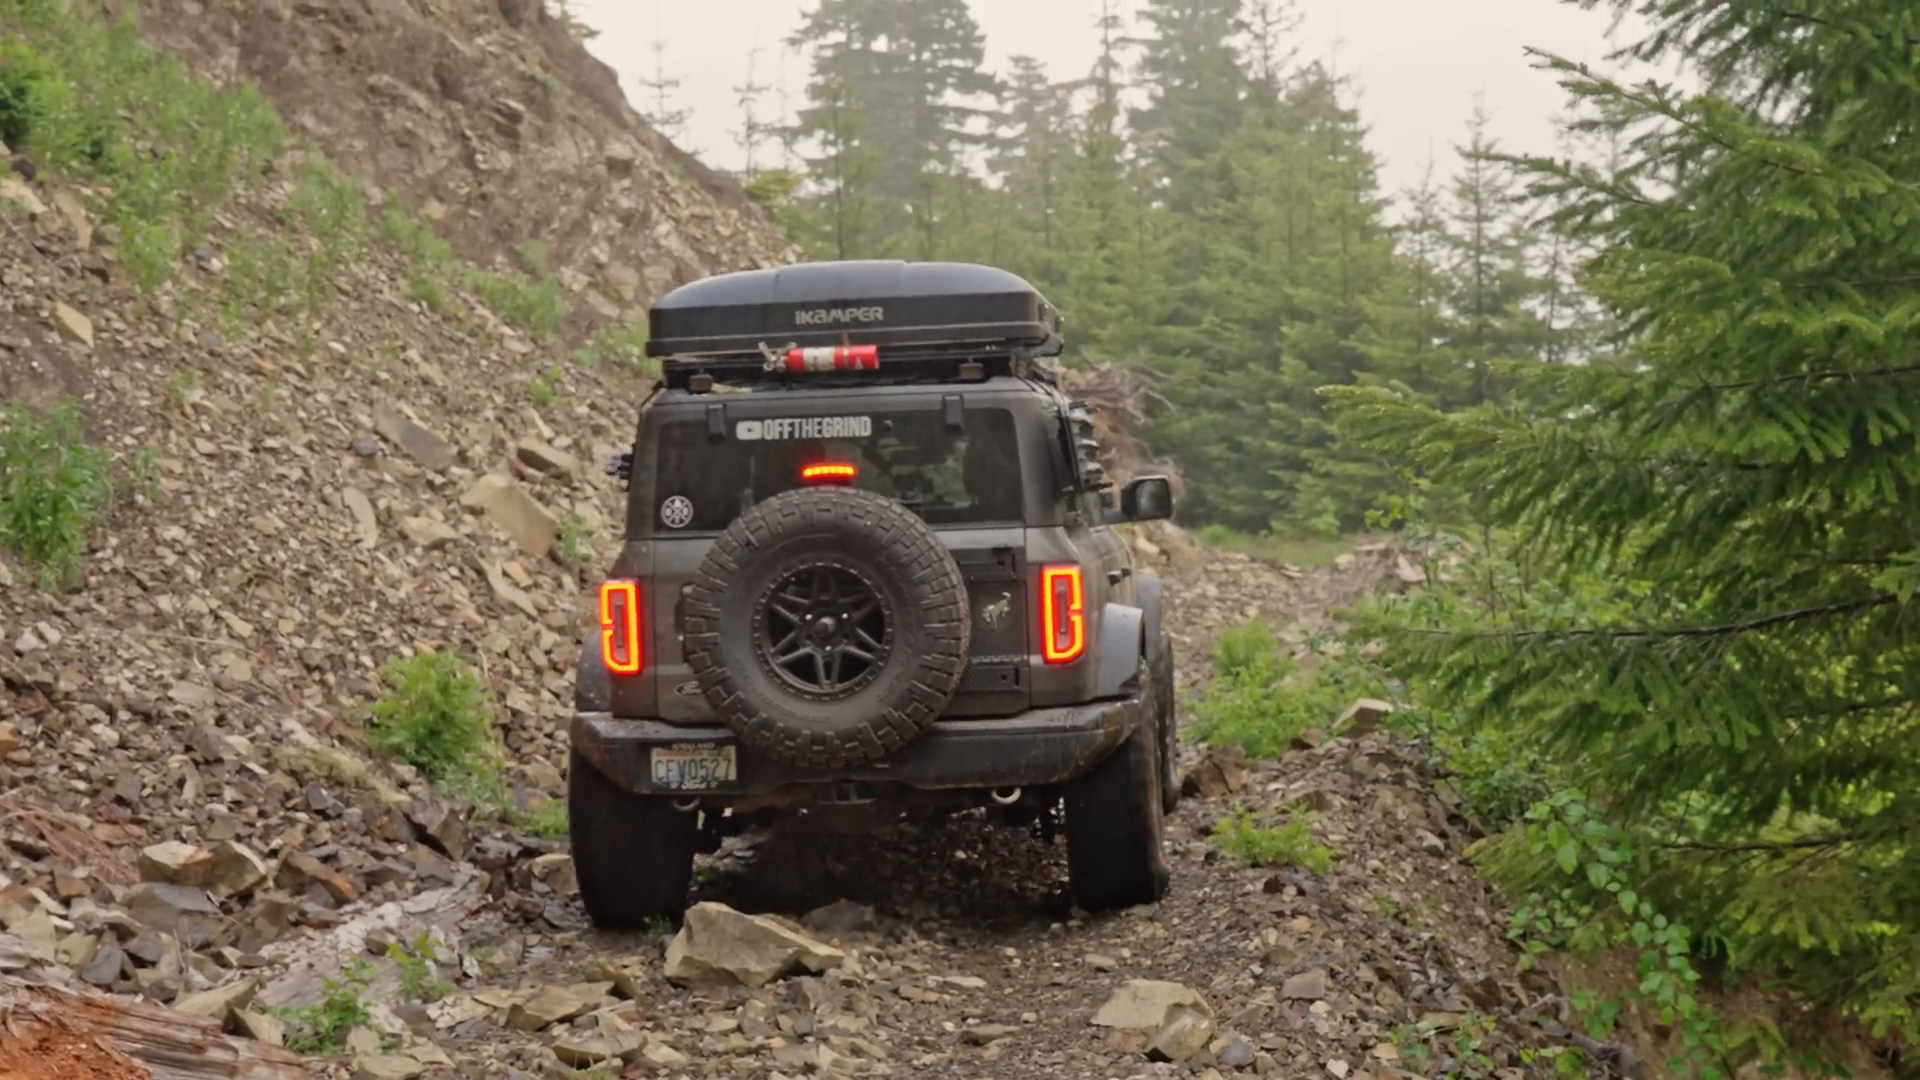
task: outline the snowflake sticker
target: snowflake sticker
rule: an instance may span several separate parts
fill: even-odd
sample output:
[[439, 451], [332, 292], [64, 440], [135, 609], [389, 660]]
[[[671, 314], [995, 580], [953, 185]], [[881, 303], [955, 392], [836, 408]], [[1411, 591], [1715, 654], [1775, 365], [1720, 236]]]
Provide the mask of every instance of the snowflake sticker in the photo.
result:
[[674, 529], [681, 529], [690, 524], [694, 515], [694, 506], [686, 496], [676, 495], [664, 501], [660, 510], [661, 521], [668, 527]]

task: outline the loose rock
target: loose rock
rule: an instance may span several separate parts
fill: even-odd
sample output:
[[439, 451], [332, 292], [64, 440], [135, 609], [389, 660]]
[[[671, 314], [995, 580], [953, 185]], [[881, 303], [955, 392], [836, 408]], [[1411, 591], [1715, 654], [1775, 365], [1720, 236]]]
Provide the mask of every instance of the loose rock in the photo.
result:
[[688, 909], [682, 928], [671, 941], [666, 956], [665, 976], [675, 984], [698, 987], [722, 986], [737, 983], [754, 989], [799, 970], [819, 974], [842, 965], [846, 956], [841, 950], [817, 941], [767, 916], [746, 915], [720, 903], [702, 902]]

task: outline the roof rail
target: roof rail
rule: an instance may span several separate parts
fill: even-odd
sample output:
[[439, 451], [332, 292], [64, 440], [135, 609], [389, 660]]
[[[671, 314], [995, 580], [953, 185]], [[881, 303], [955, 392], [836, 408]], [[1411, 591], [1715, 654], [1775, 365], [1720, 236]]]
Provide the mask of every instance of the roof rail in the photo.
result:
[[835, 387], [978, 382], [995, 376], [1029, 378], [1057, 386], [1057, 372], [1040, 357], [1002, 349], [918, 348], [889, 349], [875, 346], [823, 346], [777, 350], [764, 346], [760, 354], [670, 356], [662, 359], [663, 381], [667, 388], [702, 393], [720, 385], [746, 387]]

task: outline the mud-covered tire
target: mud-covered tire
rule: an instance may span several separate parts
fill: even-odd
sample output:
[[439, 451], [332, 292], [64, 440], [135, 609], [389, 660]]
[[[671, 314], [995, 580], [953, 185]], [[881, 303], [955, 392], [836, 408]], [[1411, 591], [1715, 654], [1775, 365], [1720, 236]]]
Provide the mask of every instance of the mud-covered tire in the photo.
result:
[[1172, 814], [1180, 801], [1180, 787], [1177, 772], [1179, 732], [1174, 700], [1174, 673], [1171, 647], [1162, 634], [1162, 642], [1157, 658], [1148, 660], [1152, 676], [1158, 738], [1159, 779], [1163, 813]]
[[1124, 743], [1087, 774], [1069, 784], [1065, 794], [1070, 886], [1076, 905], [1093, 913], [1157, 902], [1167, 894], [1171, 875], [1164, 856], [1164, 815], [1160, 793], [1159, 740], [1151, 725], [1139, 725]]
[[621, 788], [577, 752], [571, 754], [568, 777], [568, 810], [572, 860], [581, 898], [590, 920], [602, 930], [631, 930], [661, 918], [678, 919], [686, 908], [698, 833], [696, 814], [674, 809], [669, 798], [634, 794]]
[[[907, 746], [936, 721], [957, 690], [965, 668], [970, 627], [966, 585], [956, 562], [935, 533], [909, 510], [884, 496], [852, 488], [803, 488], [779, 494], [750, 508], [721, 534], [696, 574], [687, 595], [684, 656], [711, 709], [746, 745], [806, 769], [838, 769], [882, 760]], [[762, 640], [777, 587], [820, 565], [854, 577], [877, 597], [884, 614], [885, 649], [857, 689], [814, 694], [787, 680], [769, 657], [771, 650]]]
[[1177, 776], [1178, 750], [1178, 724], [1175, 701], [1175, 673], [1174, 656], [1170, 640], [1164, 629], [1163, 614], [1164, 603], [1162, 582], [1154, 575], [1141, 575], [1139, 581], [1139, 597], [1147, 639], [1146, 658], [1152, 681], [1152, 700], [1159, 743], [1159, 766], [1163, 813], [1174, 813], [1180, 799], [1179, 781]]

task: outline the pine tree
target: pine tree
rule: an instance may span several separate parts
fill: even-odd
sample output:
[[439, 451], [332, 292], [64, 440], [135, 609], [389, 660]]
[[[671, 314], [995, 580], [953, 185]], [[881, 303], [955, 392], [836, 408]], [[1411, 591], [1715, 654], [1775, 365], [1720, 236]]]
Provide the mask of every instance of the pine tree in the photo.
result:
[[808, 183], [816, 189], [804, 214], [790, 216], [788, 224], [805, 230], [794, 238], [809, 249], [835, 259], [874, 257], [888, 249], [878, 184], [880, 149], [866, 138], [866, 123], [852, 91], [845, 82], [825, 80], [811, 88], [812, 103], [799, 118], [818, 151], [805, 159]]
[[944, 226], [974, 192], [968, 156], [986, 140], [984, 103], [998, 88], [984, 68], [984, 39], [964, 0], [820, 0], [788, 43], [809, 51], [813, 70], [808, 107], [801, 111], [796, 128], [802, 141], [842, 140], [837, 151], [862, 150], [867, 159], [872, 207], [878, 215], [873, 236], [900, 254], [936, 258], [952, 238]]
[[742, 175], [749, 183], [758, 171], [758, 153], [762, 145], [775, 134], [778, 125], [762, 118], [760, 110], [762, 100], [770, 87], [757, 81], [756, 73], [763, 49], [756, 47], [749, 51], [747, 68], [743, 82], [733, 88], [736, 106], [739, 112], [740, 124], [733, 132], [735, 144], [743, 153]]
[[1216, 155], [1239, 126], [1247, 76], [1233, 47], [1241, 26], [1242, 0], [1145, 0], [1138, 15], [1151, 31], [1142, 43], [1138, 72], [1148, 100], [1130, 119], [1144, 159], [1167, 188], [1163, 196], [1176, 212], [1187, 210], [1199, 196], [1185, 191], [1188, 171]]
[[1456, 149], [1463, 162], [1452, 190], [1453, 306], [1460, 324], [1457, 352], [1471, 372], [1476, 402], [1485, 403], [1498, 399], [1502, 386], [1496, 370], [1507, 362], [1537, 358], [1549, 342], [1532, 306], [1547, 290], [1530, 272], [1529, 235], [1516, 209], [1515, 179], [1488, 133], [1490, 118], [1482, 101], [1476, 101], [1468, 127], [1468, 141]]
[[985, 233], [990, 237], [988, 258], [1026, 276], [1045, 293], [1056, 294], [1062, 284], [1061, 217], [1063, 192], [1073, 150], [1071, 87], [1054, 82], [1040, 62], [1028, 56], [1014, 56], [1002, 90], [1000, 129], [986, 166], [997, 181], [996, 209]]
[[642, 116], [653, 129], [670, 140], [678, 140], [690, 115], [688, 110], [676, 107], [675, 98], [682, 81], [678, 76], [669, 76], [666, 64], [667, 43], [656, 34], [649, 47], [653, 62], [651, 73], [639, 80], [640, 86], [645, 90], [647, 106], [642, 112]]
[[1504, 531], [1525, 569], [1477, 609], [1423, 602], [1376, 626], [1431, 706], [1506, 728], [1515, 741], [1541, 749], [1569, 783], [1601, 797], [1654, 874], [1638, 893], [1593, 909], [1680, 920], [1738, 976], [1770, 970], [1820, 1004], [1841, 1006], [1881, 1027], [1914, 1025], [1920, 985], [1920, 641], [1913, 629], [1920, 573], [1920, 253], [1920, 55], [1914, 6], [1905, 0], [1733, 5], [1703, 0], [1640, 5], [1654, 29], [1634, 54], [1655, 63], [1684, 59], [1708, 89], [1693, 94], [1655, 83], [1628, 86], [1565, 61], [1554, 62], [1573, 95], [1593, 104], [1582, 124], [1621, 137], [1617, 163], [1529, 162], [1533, 193], [1555, 205], [1553, 223], [1587, 259], [1581, 273], [1613, 324], [1612, 355], [1581, 367], [1542, 364], [1526, 375], [1527, 408], [1487, 406], [1448, 415], [1378, 389], [1339, 392], [1347, 427], [1473, 499], [1483, 521]]
[[1058, 238], [1062, 284], [1056, 301], [1066, 323], [1070, 360], [1142, 361], [1149, 348], [1149, 328], [1161, 321], [1165, 276], [1160, 237], [1122, 126], [1125, 60], [1121, 50], [1125, 24], [1114, 0], [1103, 0], [1094, 28], [1101, 38], [1101, 50], [1091, 73], [1079, 88], [1091, 99], [1078, 123], [1073, 149], [1064, 166]]
[[1310, 518], [1321, 528], [1335, 508], [1302, 497], [1302, 484], [1332, 439], [1318, 388], [1355, 381], [1370, 361], [1363, 339], [1379, 299], [1392, 283], [1393, 258], [1376, 179], [1377, 165], [1364, 146], [1364, 128], [1336, 78], [1316, 64], [1278, 81], [1255, 70], [1240, 127], [1210, 160], [1187, 166], [1188, 177], [1205, 177], [1207, 197], [1191, 201], [1170, 260], [1175, 279], [1158, 343], [1175, 374], [1166, 390], [1173, 407], [1156, 421], [1157, 446], [1178, 460], [1193, 485], [1185, 504], [1194, 517], [1250, 531], [1298, 527]]
[[564, 31], [577, 40], [582, 41], [591, 40], [599, 35], [599, 31], [590, 26], [574, 13], [571, 0], [546, 0], [546, 11], [549, 17], [559, 24]]

